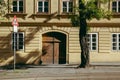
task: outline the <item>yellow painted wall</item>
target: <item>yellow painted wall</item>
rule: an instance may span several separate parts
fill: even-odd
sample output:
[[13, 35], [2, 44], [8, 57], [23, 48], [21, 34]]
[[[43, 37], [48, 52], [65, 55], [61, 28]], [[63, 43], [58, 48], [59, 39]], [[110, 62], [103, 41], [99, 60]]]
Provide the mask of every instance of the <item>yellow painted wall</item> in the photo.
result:
[[[16, 54], [16, 63], [20, 63], [33, 64], [37, 64], [39, 63], [41, 51], [39, 50], [42, 48], [38, 48], [40, 47], [38, 46], [42, 44], [39, 44], [39, 38], [40, 40], [39, 35], [40, 34], [36, 31], [39, 31], [38, 28], [34, 27], [32, 29], [28, 27], [26, 28], [22, 27], [19, 27], [19, 30], [23, 30], [21, 31], [24, 32], [25, 36], [25, 49], [20, 51], [17, 51]], [[13, 62], [13, 51], [11, 47], [11, 45], [12, 41], [11, 43], [12, 38], [11, 40], [12, 27], [0, 27], [0, 66], [5, 65], [12, 64]], [[24, 28], [24, 30], [22, 29]]]
[[[19, 27], [20, 30], [25, 33], [25, 47], [24, 51], [17, 51], [17, 62], [22, 63], [32, 64], [36, 64], [38, 63], [37, 60], [39, 61], [41, 53], [42, 47], [42, 34], [46, 33], [47, 32], [56, 31], [64, 33], [67, 35], [67, 53], [66, 52], [67, 58], [67, 63], [72, 64], [76, 64], [80, 63], [80, 54], [81, 50], [80, 49], [79, 38], [78, 34], [79, 36], [78, 30], [79, 32], [79, 28], [75, 27], [56, 27], [52, 28], [48, 27], [44, 27], [40, 28], [41, 27], [37, 27], [33, 26], [35, 27]], [[98, 50], [93, 52], [94, 51], [90, 51], [90, 62], [120, 62], [119, 55], [120, 57], [119, 51], [117, 52], [113, 52], [111, 49], [111, 33], [118, 32], [120, 32], [120, 28], [118, 27], [109, 27], [111, 28], [103, 27], [91, 27], [89, 33], [93, 32], [94, 33], [98, 33]], [[11, 49], [11, 36], [12, 28], [10, 27], [0, 27], [0, 65], [8, 64], [13, 62], [13, 53]]]
[[[102, 27], [91, 27], [89, 31], [89, 33], [98, 33], [98, 50], [94, 51], [90, 51], [90, 62], [120, 62], [119, 55], [120, 57], [120, 51], [115, 52], [115, 51], [113, 52], [111, 48], [111, 33], [116, 33], [114, 32], [119, 33], [120, 33], [120, 27], [104, 27], [100, 26]], [[71, 28], [70, 34], [69, 37], [69, 63], [72, 64], [76, 64], [80, 63], [80, 48], [79, 43], [78, 39], [79, 41], [78, 34], [78, 30], [80, 29], [76, 28]]]

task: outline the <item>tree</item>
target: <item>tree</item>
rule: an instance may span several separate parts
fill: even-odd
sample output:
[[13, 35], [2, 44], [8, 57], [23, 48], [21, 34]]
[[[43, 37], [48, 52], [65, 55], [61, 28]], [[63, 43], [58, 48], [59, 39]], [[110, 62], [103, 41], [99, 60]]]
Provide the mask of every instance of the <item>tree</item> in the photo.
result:
[[[88, 28], [87, 21], [92, 20], [94, 18], [96, 18], [98, 20], [102, 18], [105, 18], [110, 19], [110, 13], [111, 15], [110, 11], [106, 10], [105, 10], [97, 5], [101, 3], [104, 4], [109, 1], [111, 0], [79, 0], [79, 7], [77, 8], [75, 8], [74, 12], [71, 17], [71, 21], [73, 26], [78, 26], [80, 27], [79, 32], [79, 40], [81, 48], [81, 64], [76, 68], [80, 68], [78, 67], [82, 68], [89, 67], [89, 48], [87, 42], [87, 36]], [[78, 12], [78, 14], [75, 13]]]

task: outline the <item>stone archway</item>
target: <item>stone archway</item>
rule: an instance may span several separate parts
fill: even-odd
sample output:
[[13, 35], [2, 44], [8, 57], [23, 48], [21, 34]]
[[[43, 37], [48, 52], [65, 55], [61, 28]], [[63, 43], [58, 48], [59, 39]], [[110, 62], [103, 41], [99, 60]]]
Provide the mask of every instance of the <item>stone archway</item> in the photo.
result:
[[66, 62], [66, 35], [62, 33], [58, 32], [46, 32], [48, 33], [44, 33], [42, 36], [42, 45], [43, 43], [42, 48], [42, 54], [41, 58], [42, 64], [65, 64]]

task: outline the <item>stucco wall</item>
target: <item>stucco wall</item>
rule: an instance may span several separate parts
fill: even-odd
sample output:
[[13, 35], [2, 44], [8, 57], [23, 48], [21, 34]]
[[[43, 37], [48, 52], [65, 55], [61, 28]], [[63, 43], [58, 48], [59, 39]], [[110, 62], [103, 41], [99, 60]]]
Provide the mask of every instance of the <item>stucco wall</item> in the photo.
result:
[[[32, 27], [19, 27], [19, 31], [24, 32], [25, 36], [25, 47], [23, 51], [18, 51], [16, 52], [17, 56], [17, 62], [21, 63], [34, 64], [38, 64], [42, 50], [42, 34], [49, 32], [59, 32], [63, 33], [67, 35], [66, 52], [66, 58], [67, 63], [72, 64], [76, 64], [80, 63], [80, 55], [81, 49], [80, 51], [79, 36], [79, 28], [77, 27], [56, 27], [58, 26], [46, 27], [34, 26]], [[91, 27], [91, 30], [90, 28], [89, 33], [98, 33], [98, 50], [94, 51], [90, 51], [90, 62], [120, 62], [119, 55], [120, 57], [119, 51], [117, 52], [113, 52], [111, 49], [111, 33], [115, 33], [120, 32], [120, 28], [118, 27], [108, 27], [110, 28], [104, 27]], [[11, 48], [11, 37], [12, 27], [0, 27], [0, 65], [8, 64], [13, 62], [13, 52]]]
[[[90, 27], [90, 29], [88, 33], [98, 33], [98, 50], [94, 51], [90, 51], [90, 62], [120, 62], [119, 55], [120, 57], [119, 51], [115, 52], [116, 51], [112, 51], [111, 45], [112, 45], [111, 41], [112, 41], [111, 33], [118, 33], [120, 32], [120, 28], [118, 27], [104, 27], [100, 26], [102, 27]], [[80, 29], [76, 28], [72, 28], [70, 32], [69, 39], [69, 63], [72, 64], [76, 64], [80, 63], [80, 50], [78, 34], [79, 34], [78, 31]]]

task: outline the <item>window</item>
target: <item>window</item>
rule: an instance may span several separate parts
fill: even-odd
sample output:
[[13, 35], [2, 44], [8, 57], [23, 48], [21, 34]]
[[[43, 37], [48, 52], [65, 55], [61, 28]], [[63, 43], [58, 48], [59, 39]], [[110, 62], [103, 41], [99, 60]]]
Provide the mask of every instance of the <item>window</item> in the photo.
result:
[[73, 7], [72, 9], [73, 5], [73, 1], [71, 0], [63, 0], [62, 5], [62, 12], [64, 13], [68, 13], [73, 11]]
[[112, 36], [112, 50], [115, 51], [116, 51], [120, 50], [120, 33], [113, 33]]
[[38, 12], [42, 12], [45, 13], [43, 12], [48, 13], [49, 5], [48, 0], [38, 0]]
[[13, 0], [13, 12], [19, 12], [23, 13], [23, 0]]
[[90, 50], [92, 51], [97, 50], [98, 44], [98, 37], [97, 33], [89, 33], [87, 34], [88, 40], [88, 45]]
[[112, 2], [112, 12], [118, 12], [116, 13], [120, 12], [120, 0], [116, 0]]
[[[12, 33], [12, 49], [16, 48], [14, 49], [18, 50], [23, 50], [24, 48], [24, 33], [20, 32], [16, 33]], [[14, 37], [15, 34], [15, 39]]]

